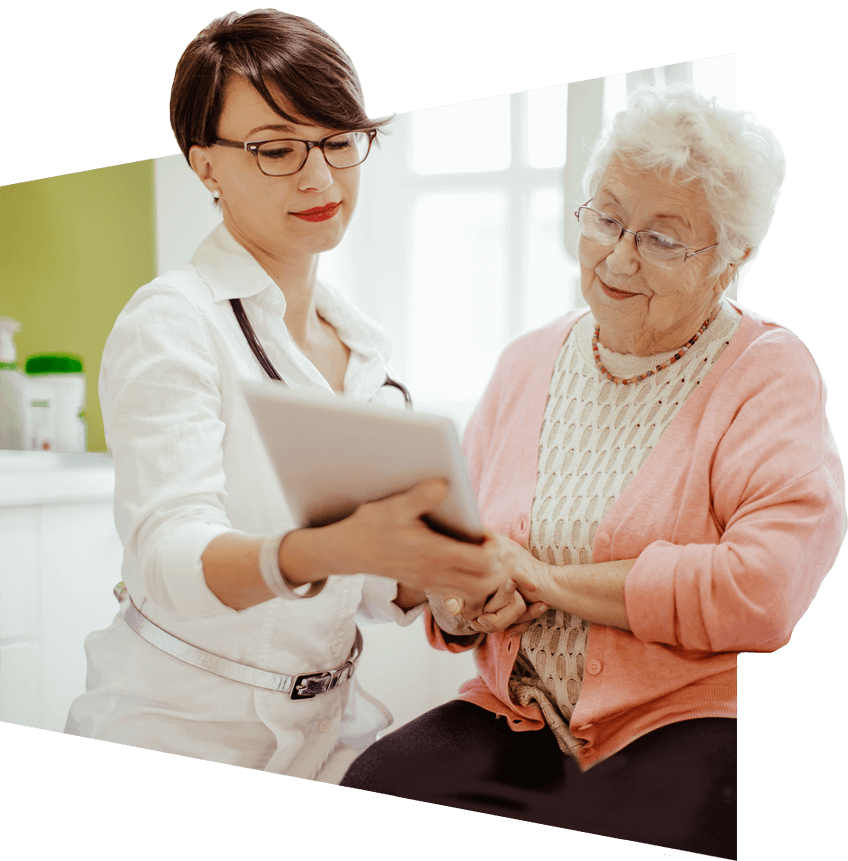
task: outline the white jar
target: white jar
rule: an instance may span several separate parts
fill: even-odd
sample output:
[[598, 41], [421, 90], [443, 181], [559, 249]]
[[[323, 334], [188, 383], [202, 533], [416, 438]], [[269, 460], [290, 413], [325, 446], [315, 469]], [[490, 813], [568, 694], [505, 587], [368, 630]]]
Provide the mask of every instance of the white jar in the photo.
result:
[[26, 363], [26, 434], [24, 442], [27, 448], [34, 450], [49, 450], [69, 452], [86, 452], [86, 434], [85, 411], [86, 379], [82, 371], [83, 365], [80, 357], [66, 354], [43, 354], [29, 357]]

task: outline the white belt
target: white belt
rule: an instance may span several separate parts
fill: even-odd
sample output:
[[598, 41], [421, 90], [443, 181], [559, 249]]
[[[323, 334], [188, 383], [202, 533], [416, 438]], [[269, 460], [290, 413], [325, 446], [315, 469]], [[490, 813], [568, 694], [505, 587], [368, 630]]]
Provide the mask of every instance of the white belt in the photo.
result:
[[350, 679], [361, 654], [363, 642], [361, 632], [357, 626], [355, 640], [349, 657], [343, 665], [331, 670], [292, 675], [278, 674], [235, 662], [195, 647], [168, 633], [145, 617], [132, 602], [124, 583], [120, 582], [114, 589], [114, 593], [119, 602], [122, 616], [127, 625], [148, 642], [162, 651], [186, 663], [225, 678], [256, 687], [288, 694], [292, 700], [308, 699], [331, 690]]

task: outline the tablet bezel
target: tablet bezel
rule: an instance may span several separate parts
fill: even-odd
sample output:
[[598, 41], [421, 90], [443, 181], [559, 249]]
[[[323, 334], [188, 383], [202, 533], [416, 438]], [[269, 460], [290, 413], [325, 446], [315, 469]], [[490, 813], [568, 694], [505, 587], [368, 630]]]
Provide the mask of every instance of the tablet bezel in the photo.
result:
[[345, 518], [361, 504], [402, 492], [428, 477], [448, 480], [448, 493], [442, 504], [424, 519], [433, 530], [463, 541], [481, 544], [485, 537], [454, 420], [447, 417], [360, 402], [326, 391], [298, 392], [281, 383], [244, 381], [241, 386], [295, 522], [302, 526], [322, 526]]

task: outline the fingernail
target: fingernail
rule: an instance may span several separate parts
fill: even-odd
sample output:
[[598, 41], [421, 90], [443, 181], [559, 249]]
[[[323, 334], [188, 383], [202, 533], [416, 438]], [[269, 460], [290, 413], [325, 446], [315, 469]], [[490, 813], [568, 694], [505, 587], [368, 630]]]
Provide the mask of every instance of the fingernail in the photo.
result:
[[453, 598], [445, 600], [444, 605], [449, 614], [455, 615], [459, 612], [460, 608], [460, 604], [458, 599]]

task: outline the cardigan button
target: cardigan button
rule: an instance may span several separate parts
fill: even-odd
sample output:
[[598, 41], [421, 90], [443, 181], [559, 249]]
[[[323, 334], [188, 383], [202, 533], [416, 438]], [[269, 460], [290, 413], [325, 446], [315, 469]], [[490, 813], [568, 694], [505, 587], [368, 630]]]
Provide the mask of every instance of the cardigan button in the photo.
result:
[[593, 675], [599, 674], [602, 668], [601, 662], [596, 659], [591, 659], [586, 663], [586, 668], [587, 672]]
[[329, 731], [332, 727], [332, 722], [328, 720], [324, 720], [319, 723], [318, 728], [321, 733], [325, 733]]
[[598, 532], [595, 538], [595, 542], [600, 546], [607, 546], [610, 542], [610, 537], [607, 533], [603, 532]]

